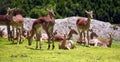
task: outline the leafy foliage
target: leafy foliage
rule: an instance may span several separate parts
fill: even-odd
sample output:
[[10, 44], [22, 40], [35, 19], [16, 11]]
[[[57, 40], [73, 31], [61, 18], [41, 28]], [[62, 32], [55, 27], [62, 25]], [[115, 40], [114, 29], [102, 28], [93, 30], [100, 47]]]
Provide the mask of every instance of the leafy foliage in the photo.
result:
[[37, 18], [41, 16], [43, 16], [47, 14], [46, 8], [53, 8], [56, 14], [56, 18], [62, 18], [72, 16], [79, 16], [86, 17], [85, 10], [93, 10], [94, 12], [94, 18], [100, 20], [113, 23], [120, 23], [120, 0], [2, 0], [4, 1], [0, 0], [0, 6], [1, 4], [0, 10], [0, 14], [4, 14], [6, 13], [6, 9], [9, 7], [17, 7], [23, 10], [23, 11], [27, 17]]

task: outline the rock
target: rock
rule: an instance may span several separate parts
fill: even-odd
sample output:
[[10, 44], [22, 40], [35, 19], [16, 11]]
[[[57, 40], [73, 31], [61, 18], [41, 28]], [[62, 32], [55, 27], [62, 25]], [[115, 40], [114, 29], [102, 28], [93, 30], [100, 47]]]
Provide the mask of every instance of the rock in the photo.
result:
[[[107, 37], [108, 39], [108, 33], [111, 32], [114, 34], [113, 38], [119, 40], [120, 40], [120, 27], [118, 26], [115, 27], [118, 29], [114, 29], [114, 26], [108, 22], [104, 22], [93, 19], [92, 18], [91, 22], [90, 26], [91, 24], [90, 29], [94, 29], [92, 30], [97, 33], [99, 36], [100, 37], [106, 38]], [[64, 34], [65, 33], [67, 33], [71, 30], [68, 28], [69, 26], [77, 31], [78, 33], [76, 25], [76, 22], [79, 17], [66, 17], [68, 18], [61, 19], [57, 19], [55, 20], [54, 31], [57, 30], [57, 33]], [[27, 30], [31, 30], [32, 26], [34, 20], [35, 20], [37, 19], [28, 18], [24, 18], [24, 29]], [[74, 35], [73, 38], [73, 39], [77, 39], [78, 37], [78, 35]], [[45, 33], [43, 30], [42, 33]]]

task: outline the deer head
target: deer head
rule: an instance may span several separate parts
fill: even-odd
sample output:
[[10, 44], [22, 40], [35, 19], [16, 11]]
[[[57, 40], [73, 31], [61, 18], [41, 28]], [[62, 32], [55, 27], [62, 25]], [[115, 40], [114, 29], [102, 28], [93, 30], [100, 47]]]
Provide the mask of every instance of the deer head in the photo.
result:
[[49, 10], [47, 7], [47, 11], [49, 11], [49, 15], [54, 16], [55, 16], [55, 14], [52, 8]]
[[7, 10], [7, 15], [13, 15], [13, 13], [16, 8], [12, 8], [12, 10], [9, 6]]
[[87, 14], [89, 18], [93, 18], [93, 11], [85, 11]]
[[78, 33], [74, 30], [76, 29], [72, 29], [71, 27], [67, 27], [70, 29], [70, 32], [77, 35]]

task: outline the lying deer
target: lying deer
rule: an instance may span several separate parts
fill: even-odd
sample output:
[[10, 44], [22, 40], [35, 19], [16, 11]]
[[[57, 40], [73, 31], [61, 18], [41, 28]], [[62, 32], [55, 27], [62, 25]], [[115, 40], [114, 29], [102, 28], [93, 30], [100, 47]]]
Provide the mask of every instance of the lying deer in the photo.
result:
[[[88, 30], [91, 32], [90, 35], [89, 41], [90, 39], [89, 44], [90, 45], [94, 45], [94, 42], [91, 42], [91, 40], [98, 37], [98, 36], [92, 29]], [[86, 44], [88, 41], [86, 37], [84, 38], [79, 38], [77, 41], [77, 43], [82, 44]]]
[[49, 12], [48, 16], [41, 17], [37, 19], [33, 22], [31, 33], [30, 37], [29, 35], [28, 38], [28, 45], [31, 45], [32, 43], [32, 39], [35, 33], [37, 38], [36, 41], [36, 48], [38, 48], [38, 41], [40, 45], [40, 50], [41, 48], [41, 39], [40, 41], [41, 35], [41, 30], [44, 29], [48, 36], [48, 49], [50, 49], [50, 42], [52, 39], [52, 48], [53, 50], [55, 46], [54, 45], [54, 41], [53, 37], [54, 37], [53, 31], [55, 22], [54, 15], [55, 17], [54, 11], [52, 9], [50, 10], [47, 9]]
[[[60, 41], [58, 40], [64, 40], [64, 35], [62, 34], [57, 34], [57, 32], [54, 36], [54, 40]], [[75, 34], [79, 34], [73, 29], [70, 28], [72, 27], [69, 27], [70, 31], [67, 37], [67, 39], [71, 39], [72, 35]]]
[[108, 40], [96, 38], [97, 39], [93, 39], [90, 41], [95, 43], [94, 47], [95, 46], [100, 46], [107, 47], [111, 47], [113, 38], [112, 37], [112, 33], [107, 33], [109, 34], [109, 38], [111, 39]]
[[68, 35], [66, 34], [64, 34], [64, 39], [59, 42], [59, 49], [68, 49], [69, 50], [74, 48], [75, 46], [72, 40], [70, 40], [70, 39], [73, 33], [74, 34], [79, 34], [73, 29], [71, 29]]

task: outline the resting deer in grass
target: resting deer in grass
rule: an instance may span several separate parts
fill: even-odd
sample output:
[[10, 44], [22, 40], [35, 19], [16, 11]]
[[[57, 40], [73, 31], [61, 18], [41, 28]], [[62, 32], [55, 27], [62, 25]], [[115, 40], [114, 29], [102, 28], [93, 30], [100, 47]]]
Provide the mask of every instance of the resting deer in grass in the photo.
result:
[[75, 46], [72, 40], [69, 39], [72, 37], [72, 34], [79, 34], [73, 29], [71, 29], [69, 33], [70, 34], [64, 34], [64, 39], [59, 42], [59, 49], [68, 49], [69, 50], [74, 48]]
[[112, 37], [113, 34], [111, 33], [107, 33], [109, 34], [109, 38], [111, 39], [108, 40], [96, 38], [91, 40], [91, 41], [95, 43], [94, 47], [95, 46], [100, 46], [107, 47], [111, 47], [113, 38]]
[[[89, 40], [90, 40], [89, 43], [89, 45], [94, 45], [94, 42], [91, 42], [91, 40], [98, 37], [98, 36], [92, 29], [88, 30], [91, 32]], [[88, 41], [86, 37], [81, 39], [79, 38], [77, 41], [77, 43], [82, 44], [86, 44]]]
[[5, 28], [1, 29], [0, 27], [0, 37], [3, 37], [4, 33], [3, 30], [4, 32]]
[[44, 29], [48, 36], [48, 49], [50, 49], [50, 42], [52, 39], [52, 48], [53, 50], [55, 46], [54, 45], [54, 41], [53, 37], [54, 37], [53, 31], [55, 22], [54, 16], [55, 16], [54, 12], [51, 8], [51, 10], [46, 9], [50, 12], [49, 13], [47, 16], [41, 17], [37, 19], [33, 22], [31, 33], [31, 34], [28, 38], [28, 45], [31, 45], [32, 43], [32, 38], [34, 35], [35, 33], [37, 37], [36, 44], [36, 48], [38, 48], [38, 42], [40, 42], [40, 49], [41, 47], [41, 41], [40, 40], [42, 27]]
[[[57, 34], [57, 32], [54, 36], [54, 40], [60, 41], [58, 40], [64, 40], [64, 35], [62, 34]], [[67, 39], [71, 39], [72, 35], [75, 34], [77, 35], [78, 33], [73, 29], [70, 28], [72, 27], [69, 27], [70, 31], [67, 37]], [[56, 31], [55, 30], [55, 32], [56, 32]]]
[[[80, 39], [82, 39], [82, 33], [83, 31], [84, 40], [85, 42], [85, 36], [86, 38], [85, 34], [85, 31], [87, 31], [87, 35], [88, 43], [89, 46], [89, 31], [91, 20], [92, 17], [93, 19], [93, 11], [88, 11], [90, 12], [86, 11], [85, 11], [87, 14], [88, 18], [86, 19], [82, 17], [78, 18], [78, 20], [76, 22], [77, 28], [79, 32]], [[81, 29], [81, 33], [80, 31]]]
[[[19, 33], [16, 33], [18, 38], [17, 42], [18, 44], [21, 43], [21, 37], [23, 26], [23, 22], [24, 22], [22, 14], [22, 10], [21, 12], [20, 10], [16, 8], [12, 9], [8, 8], [7, 12], [7, 16], [8, 14], [10, 17], [10, 25], [12, 25], [13, 29], [13, 33], [14, 31], [14, 29], [15, 27], [17, 31], [15, 31]], [[14, 37], [14, 32], [13, 34]], [[14, 41], [13, 39], [12, 41]], [[11, 36], [12, 36], [12, 35], [11, 34]]]

